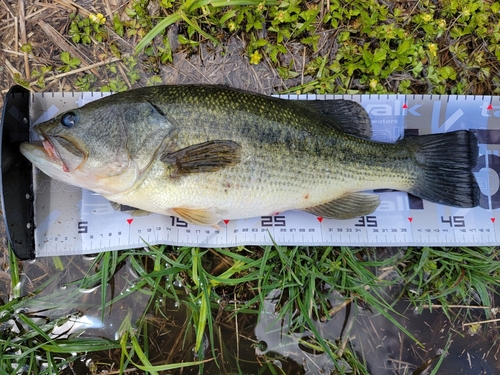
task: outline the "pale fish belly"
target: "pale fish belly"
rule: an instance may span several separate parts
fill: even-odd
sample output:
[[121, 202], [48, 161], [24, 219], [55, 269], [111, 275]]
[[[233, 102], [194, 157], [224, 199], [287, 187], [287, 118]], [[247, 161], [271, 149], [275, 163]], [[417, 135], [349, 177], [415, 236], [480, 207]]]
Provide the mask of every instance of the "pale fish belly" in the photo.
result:
[[304, 209], [332, 201], [351, 191], [358, 191], [370, 188], [370, 183], [368, 184], [353, 171], [342, 167], [336, 168], [326, 164], [316, 163], [312, 166], [305, 161], [296, 160], [285, 165], [275, 165], [265, 161], [252, 160], [217, 172], [191, 174], [173, 179], [165, 176], [165, 168], [161, 163], [150, 169], [146, 177], [134, 188], [125, 193], [105, 197], [110, 200], [160, 214], [175, 215], [173, 209], [180, 208], [208, 210], [220, 221], [270, 215], [293, 209]]

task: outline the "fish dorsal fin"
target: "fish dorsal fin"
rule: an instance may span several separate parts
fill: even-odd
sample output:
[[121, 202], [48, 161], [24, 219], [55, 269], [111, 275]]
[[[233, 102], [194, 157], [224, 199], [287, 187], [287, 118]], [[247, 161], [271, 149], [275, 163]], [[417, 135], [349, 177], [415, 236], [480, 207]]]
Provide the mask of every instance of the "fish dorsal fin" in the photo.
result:
[[174, 215], [179, 217], [183, 220], [191, 224], [203, 226], [214, 226], [222, 220], [220, 215], [213, 209], [195, 209], [189, 208], [180, 207], [171, 209]]
[[372, 213], [380, 205], [380, 200], [378, 195], [365, 193], [351, 193], [340, 198], [324, 204], [305, 209], [303, 210], [305, 211], [321, 217], [328, 218], [340, 219], [344, 220], [366, 215]]
[[226, 167], [235, 165], [239, 163], [241, 159], [241, 146], [236, 142], [228, 140], [215, 140], [189, 146], [174, 152], [163, 154], [160, 158], [161, 161], [172, 166], [173, 170], [171, 177], [179, 177], [187, 174], [196, 173], [215, 172]]
[[334, 100], [314, 100], [310, 101], [302, 100], [299, 102], [315, 111], [320, 113], [326, 118], [328, 123], [337, 129], [349, 134], [365, 139], [371, 139], [372, 135], [372, 125], [368, 114], [362, 106], [358, 103], [350, 100], [338, 99]]

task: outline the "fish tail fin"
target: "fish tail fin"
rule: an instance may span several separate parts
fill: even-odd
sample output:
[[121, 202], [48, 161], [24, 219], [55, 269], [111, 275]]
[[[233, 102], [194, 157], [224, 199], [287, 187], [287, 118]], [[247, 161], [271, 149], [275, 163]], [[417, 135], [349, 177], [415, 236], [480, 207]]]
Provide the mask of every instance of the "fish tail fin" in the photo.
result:
[[413, 188], [408, 192], [424, 199], [436, 203], [451, 206], [468, 208], [478, 206], [480, 197], [480, 190], [472, 170], [476, 166], [478, 158], [478, 149], [477, 138], [472, 132], [464, 130], [447, 133], [405, 137], [401, 142], [404, 146], [414, 150], [417, 165], [421, 171]]

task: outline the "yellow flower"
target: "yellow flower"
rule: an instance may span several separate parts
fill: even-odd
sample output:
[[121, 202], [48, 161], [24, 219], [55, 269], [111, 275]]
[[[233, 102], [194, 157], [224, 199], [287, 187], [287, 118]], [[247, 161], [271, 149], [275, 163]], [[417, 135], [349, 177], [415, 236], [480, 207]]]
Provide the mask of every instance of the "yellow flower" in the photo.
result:
[[228, 27], [230, 31], [232, 31], [236, 30], [236, 25], [234, 21], [230, 21], [229, 23], [228, 21]]
[[436, 43], [429, 43], [428, 46], [429, 52], [430, 52], [432, 56], [436, 57], [437, 55], [438, 47]]
[[370, 88], [374, 90], [376, 89], [378, 82], [376, 79], [372, 79], [369, 84]]
[[262, 59], [262, 55], [260, 54], [258, 50], [255, 50], [250, 57], [250, 64], [254, 64], [255, 65], [259, 64], [260, 60]]
[[446, 20], [442, 19], [441, 18], [438, 22], [438, 28], [443, 29], [447, 28], [446, 27]]
[[94, 14], [90, 14], [89, 16], [89, 19], [93, 22], [97, 24], [104, 24], [106, 21], [106, 19], [103, 14], [99, 13], [95, 15]]
[[432, 20], [432, 18], [433, 18], [431, 14], [425, 14], [423, 17], [424, 22], [428, 22]]
[[275, 17], [279, 20], [277, 21], [284, 22], [285, 18], [285, 12], [281, 10], [280, 12], [279, 10], [277, 17]]
[[471, 325], [470, 325], [468, 330], [470, 335], [472, 336], [479, 332], [480, 327], [481, 329], [481, 324], [479, 323], [475, 323]]

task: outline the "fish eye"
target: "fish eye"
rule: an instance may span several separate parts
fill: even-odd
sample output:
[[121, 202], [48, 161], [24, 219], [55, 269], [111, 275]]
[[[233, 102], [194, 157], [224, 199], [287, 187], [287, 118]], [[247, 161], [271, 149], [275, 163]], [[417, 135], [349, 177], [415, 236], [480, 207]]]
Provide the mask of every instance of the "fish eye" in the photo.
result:
[[73, 112], [66, 112], [61, 118], [61, 124], [66, 127], [70, 128], [74, 126], [76, 124], [78, 120], [78, 115]]

